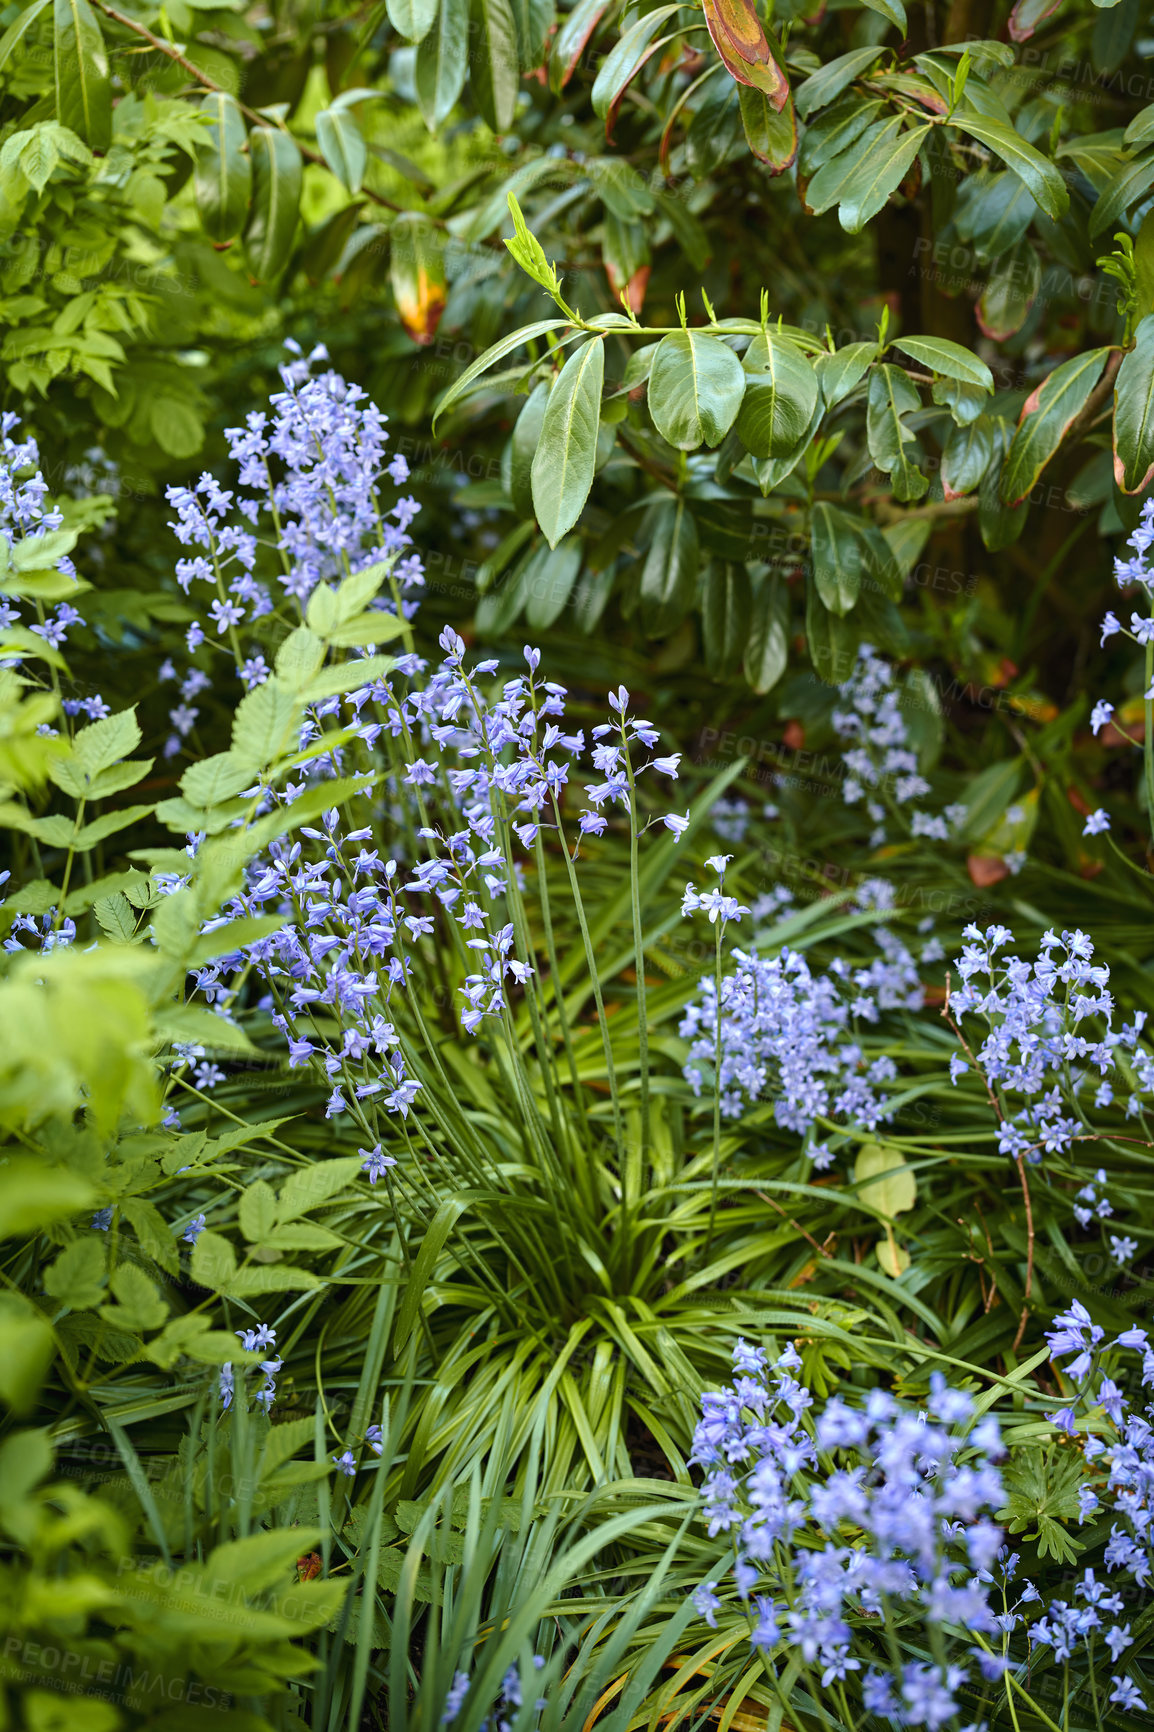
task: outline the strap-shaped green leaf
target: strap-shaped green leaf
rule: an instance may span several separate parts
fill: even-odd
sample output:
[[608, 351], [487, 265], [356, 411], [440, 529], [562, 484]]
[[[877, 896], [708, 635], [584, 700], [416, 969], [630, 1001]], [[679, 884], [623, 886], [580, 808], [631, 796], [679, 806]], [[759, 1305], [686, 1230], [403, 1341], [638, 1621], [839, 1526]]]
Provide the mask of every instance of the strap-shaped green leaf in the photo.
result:
[[107, 53], [98, 21], [87, 0], [54, 0], [54, 62], [57, 120], [74, 132], [95, 151], [106, 151], [111, 141], [111, 91]]
[[267, 281], [276, 276], [288, 261], [297, 227], [302, 178], [302, 158], [296, 142], [284, 131], [270, 127], [256, 127], [249, 136], [253, 168], [252, 208], [244, 239], [245, 253], [254, 277], [259, 281]]
[[886, 52], [881, 46], [853, 50], [826, 63], [800, 86], [796, 94], [796, 104], [799, 114], [805, 119], [833, 101], [857, 79], [872, 67]]
[[550, 49], [549, 66], [550, 88], [558, 95], [572, 76], [587, 44], [600, 19], [608, 8], [608, 0], [578, 0], [578, 4], [565, 16]]
[[197, 156], [195, 184], [196, 201], [203, 227], [210, 240], [218, 243], [232, 239], [244, 225], [252, 189], [252, 165], [246, 149], [247, 133], [243, 116], [234, 98], [225, 91], [208, 93], [201, 104], [212, 120]]
[[568, 359], [551, 390], [531, 471], [532, 498], [538, 522], [552, 548], [574, 526], [582, 511], [592, 483], [595, 465], [604, 373], [604, 340], [596, 337], [584, 343]]
[[1089, 227], [1091, 237], [1096, 237], [1111, 226], [1154, 186], [1154, 152], [1125, 164], [1104, 188], [1091, 213]]
[[650, 12], [629, 28], [618, 40], [600, 68], [593, 86], [591, 99], [594, 110], [601, 118], [607, 118], [643, 62], [648, 49], [661, 26], [682, 8], [679, 3], [662, 5]]
[[564, 327], [568, 322], [562, 318], [553, 318], [540, 321], [511, 333], [492, 346], [466, 368], [460, 377], [444, 393], [437, 404], [432, 423], [435, 432], [438, 419], [455, 403], [465, 396], [475, 380], [505, 356], [546, 333]]

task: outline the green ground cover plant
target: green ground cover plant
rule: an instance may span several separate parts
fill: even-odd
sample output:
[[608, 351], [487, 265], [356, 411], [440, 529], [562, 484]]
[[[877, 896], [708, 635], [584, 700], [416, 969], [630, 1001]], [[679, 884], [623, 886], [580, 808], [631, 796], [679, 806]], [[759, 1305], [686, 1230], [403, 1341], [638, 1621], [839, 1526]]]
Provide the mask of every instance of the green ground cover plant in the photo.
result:
[[18, 1732], [344, 1729], [792, 1732], [1102, 1732], [1142, 1725], [1152, 1698], [1151, 1521], [1154, 692], [1149, 22], [1138, 4], [785, 6], [401, 4], [349, 9], [32, 0], [0, 11], [0, 1030], [0, 1723]]

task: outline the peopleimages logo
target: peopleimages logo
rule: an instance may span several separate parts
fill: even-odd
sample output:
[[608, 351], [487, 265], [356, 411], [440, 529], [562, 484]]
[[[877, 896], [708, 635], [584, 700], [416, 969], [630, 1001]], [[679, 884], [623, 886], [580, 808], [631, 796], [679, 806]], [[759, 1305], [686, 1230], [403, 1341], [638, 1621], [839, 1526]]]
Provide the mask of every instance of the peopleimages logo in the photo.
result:
[[62, 1693], [100, 1697], [108, 1701], [129, 1702], [135, 1706], [164, 1702], [221, 1711], [229, 1709], [234, 1701], [231, 1693], [196, 1679], [150, 1670], [132, 1662], [102, 1658], [70, 1648], [38, 1643], [12, 1634], [6, 1639], [0, 1660], [0, 1680], [11, 1683], [46, 1682], [50, 1677], [53, 1689]]

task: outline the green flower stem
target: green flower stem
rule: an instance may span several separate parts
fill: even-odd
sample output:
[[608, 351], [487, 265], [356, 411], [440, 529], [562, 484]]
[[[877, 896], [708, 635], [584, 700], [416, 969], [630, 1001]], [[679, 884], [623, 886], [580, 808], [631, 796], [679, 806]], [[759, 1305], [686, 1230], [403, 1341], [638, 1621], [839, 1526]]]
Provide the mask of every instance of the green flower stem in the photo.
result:
[[555, 821], [565, 857], [569, 880], [595, 1001], [613, 1107], [615, 1140], [620, 1156], [624, 1151], [624, 1133], [619, 1091], [597, 965], [572, 854], [565, 837], [561, 814], [556, 793], [552, 790], [551, 797]]
[[720, 917], [715, 924], [715, 1069], [713, 1095], [713, 1132], [711, 1170], [711, 1195], [709, 1221], [704, 1257], [707, 1264], [711, 1252], [717, 1213], [720, 1157], [720, 1082], [722, 1035], [721, 995], [722, 991], [722, 934], [724, 922]]
[[1144, 764], [1144, 781], [1147, 809], [1147, 820], [1150, 827], [1152, 842], [1154, 842], [1154, 699], [1149, 695], [1154, 684], [1154, 640], [1145, 645], [1145, 685], [1143, 750]]
[[[649, 1055], [644, 951], [639, 878], [639, 815], [636, 797], [636, 783], [623, 721], [622, 740], [629, 790], [630, 844], [630, 881], [638, 1018], [640, 1085], [640, 1167], [648, 1156], [651, 1144]], [[622, 1161], [623, 1178], [628, 1170], [629, 1162]], [[628, 1187], [623, 1184], [623, 1199], [628, 1199]]]

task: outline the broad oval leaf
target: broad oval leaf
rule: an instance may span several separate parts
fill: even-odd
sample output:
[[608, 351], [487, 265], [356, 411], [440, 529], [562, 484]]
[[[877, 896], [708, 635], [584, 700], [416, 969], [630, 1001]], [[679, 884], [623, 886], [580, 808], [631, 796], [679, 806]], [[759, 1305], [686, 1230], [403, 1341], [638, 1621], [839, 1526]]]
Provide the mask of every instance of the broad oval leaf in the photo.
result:
[[511, 0], [471, 0], [470, 10], [471, 38], [472, 91], [482, 117], [493, 132], [508, 132], [513, 120], [520, 77], [516, 25]]
[[832, 409], [856, 388], [879, 353], [878, 345], [873, 342], [856, 342], [834, 352], [819, 354], [814, 363], [824, 403], [828, 409]]
[[410, 42], [419, 43], [427, 36], [437, 16], [438, 0], [386, 0], [386, 8], [390, 22], [400, 35]]
[[705, 575], [701, 612], [706, 667], [712, 676], [719, 679], [728, 677], [740, 667], [748, 644], [752, 611], [752, 591], [749, 573], [742, 563], [711, 564]]
[[1013, 430], [1002, 416], [991, 416], [991, 426], [994, 449], [993, 459], [981, 481], [979, 493], [979, 526], [984, 544], [990, 551], [999, 551], [1013, 544], [1022, 534], [1029, 511], [1028, 501], [1013, 507], [1006, 506], [1000, 497], [999, 484], [1002, 463], [1012, 441]]
[[525, 612], [528, 625], [535, 631], [545, 630], [554, 624], [568, 602], [581, 568], [583, 551], [581, 538], [569, 535], [553, 550], [542, 549], [531, 570], [522, 581], [522, 592], [525, 598]]
[[761, 696], [770, 691], [785, 671], [788, 661], [788, 631], [789, 619], [788, 596], [784, 583], [776, 576], [763, 581], [754, 595], [750, 636], [743, 660], [743, 671], [752, 689]]
[[719, 444], [733, 424], [742, 402], [746, 379], [740, 358], [719, 337], [687, 328], [664, 337], [656, 348], [648, 384], [648, 407], [658, 430], [673, 447], [687, 451], [696, 449], [703, 443], [712, 448]]
[[735, 426], [741, 440], [753, 456], [760, 458], [780, 458], [792, 453], [808, 427], [818, 396], [817, 376], [807, 356], [796, 343], [770, 330], [755, 337], [743, 361], [747, 378], [745, 391]]
[[1154, 475], [1154, 315], [1147, 315], [1136, 327], [1134, 346], [1123, 358], [1115, 383], [1114, 400], [1114, 472], [1118, 486], [1126, 494], [1143, 492]]
[[813, 667], [820, 680], [827, 685], [841, 686], [849, 679], [855, 667], [861, 640], [861, 634], [856, 612], [848, 617], [840, 616], [825, 608], [812, 577], [806, 583], [806, 638]]
[[235, 238], [244, 225], [252, 189], [252, 165], [246, 149], [247, 131], [241, 110], [233, 97], [224, 91], [206, 94], [201, 106], [212, 118], [206, 137], [197, 154], [195, 181], [195, 195], [202, 226], [210, 240], [219, 243]]
[[982, 416], [970, 423], [952, 426], [943, 451], [941, 474], [944, 498], [949, 501], [962, 497], [979, 485], [989, 466], [994, 454], [993, 429], [988, 417]]
[[330, 108], [317, 113], [315, 123], [317, 143], [328, 167], [347, 189], [354, 194], [360, 190], [367, 161], [367, 147], [359, 126], [353, 115], [346, 109]]
[[593, 86], [591, 97], [594, 112], [607, 121], [642, 64], [657, 32], [682, 7], [679, 0], [674, 4], [666, 4], [647, 14], [625, 31], [615, 44], [599, 70]]
[[424, 346], [433, 341], [444, 309], [447, 292], [441, 233], [426, 215], [414, 212], [399, 215], [390, 232], [390, 278], [399, 314], [407, 333], [414, 342]]
[[960, 345], [946, 339], [931, 337], [900, 337], [894, 340], [894, 346], [916, 362], [948, 378], [980, 387], [988, 392], [993, 392], [994, 380], [989, 368], [982, 360]]
[[1040, 207], [1056, 222], [1069, 207], [1069, 193], [1061, 174], [1051, 161], [1030, 145], [1011, 127], [995, 119], [967, 110], [953, 114], [952, 122], [997, 154], [1024, 183]]
[[776, 175], [792, 165], [798, 154], [798, 132], [795, 106], [787, 90], [787, 99], [779, 110], [761, 90], [740, 83], [738, 90], [740, 113], [747, 143], [752, 153]]
[[916, 1206], [916, 1184], [914, 1175], [900, 1150], [877, 1143], [863, 1144], [855, 1163], [854, 1176], [858, 1197], [888, 1220]]
[[1085, 404], [1098, 381], [1110, 353], [1110, 349], [1100, 348], [1074, 357], [1054, 370], [1026, 401], [1003, 468], [999, 491], [1003, 504], [1016, 506], [1029, 494], [1042, 470], [1058, 450], [1074, 418]]
[[814, 507], [811, 522], [811, 549], [813, 580], [822, 603], [831, 612], [841, 616], [851, 611], [860, 593], [864, 563], [864, 550], [855, 520], [846, 512], [826, 501], [818, 501]]
[[468, 67], [469, 45], [469, 0], [441, 0], [434, 27], [421, 40], [416, 52], [414, 82], [418, 105], [428, 127], [434, 132], [448, 119], [462, 92]]
[[645, 527], [651, 534], [641, 571], [640, 598], [645, 627], [656, 636], [666, 635], [675, 629], [687, 615], [694, 601], [700, 561], [697, 530], [692, 511], [683, 496], [666, 495], [654, 502], [647, 512]]
[[538, 522], [552, 548], [573, 527], [582, 511], [591, 486], [595, 468], [604, 370], [604, 340], [594, 337], [573, 352], [552, 386], [531, 471], [532, 498]]
[[302, 158], [298, 147], [288, 133], [275, 127], [255, 127], [250, 135], [253, 176], [251, 213], [244, 237], [245, 254], [255, 279], [262, 282], [274, 278], [289, 260], [297, 225], [302, 179]]
[[918, 410], [921, 405], [916, 389], [903, 371], [891, 363], [878, 366], [871, 375], [867, 403], [867, 441], [870, 454], [877, 468], [891, 476], [895, 497], [904, 502], [919, 499], [928, 489], [928, 479], [918, 468], [914, 460], [919, 451], [916, 440], [904, 423], [903, 416]]
[[1024, 239], [998, 261], [975, 308], [975, 316], [982, 333], [998, 342], [1017, 332], [1025, 322], [1041, 288], [1042, 276], [1038, 255], [1029, 239]]
[[99, 23], [87, 0], [54, 0], [54, 57], [56, 116], [61, 125], [69, 128], [95, 151], [106, 151], [111, 141], [112, 123], [112, 104], [108, 57]]

